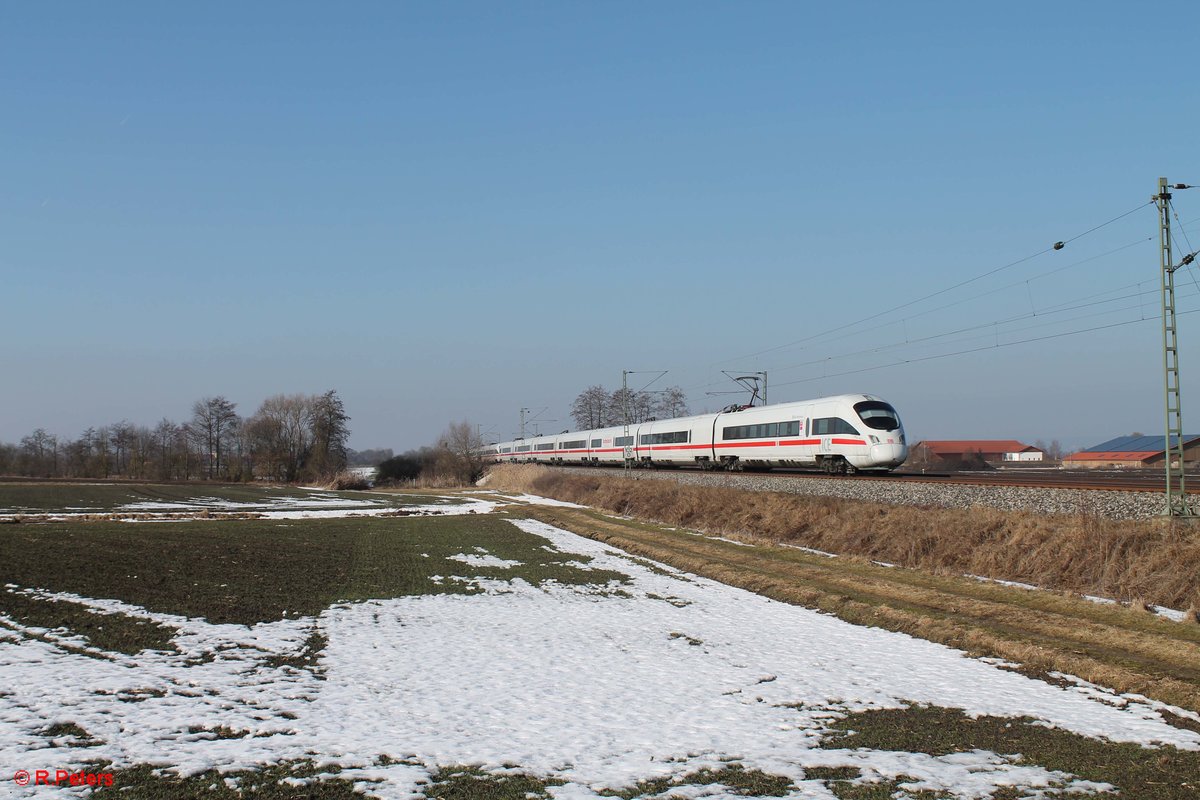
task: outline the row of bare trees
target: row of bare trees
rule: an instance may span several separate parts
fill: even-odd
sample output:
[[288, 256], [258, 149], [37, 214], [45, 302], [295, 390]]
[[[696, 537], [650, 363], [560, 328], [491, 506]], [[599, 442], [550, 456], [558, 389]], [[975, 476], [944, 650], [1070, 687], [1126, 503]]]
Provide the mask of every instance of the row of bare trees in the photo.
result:
[[250, 480], [256, 478], [281, 481], [318, 480], [329, 478], [345, 467], [348, 453], [349, 419], [340, 396], [333, 390], [320, 395], [279, 395], [266, 399], [251, 417], [238, 416], [236, 404], [221, 396], [204, 398], [193, 404], [191, 419], [181, 424], [165, 418], [151, 428], [124, 421], [84, 431], [77, 439], [62, 439], [39, 428], [15, 445], [0, 443], [0, 474], [73, 478], [103, 478], [118, 477], [153, 480]]
[[626, 423], [635, 424], [655, 419], [668, 419], [687, 415], [689, 411], [683, 390], [677, 386], [655, 392], [620, 389], [610, 392], [600, 385], [593, 385], [582, 392], [572, 404], [571, 415], [579, 429], [584, 430], [622, 425]]

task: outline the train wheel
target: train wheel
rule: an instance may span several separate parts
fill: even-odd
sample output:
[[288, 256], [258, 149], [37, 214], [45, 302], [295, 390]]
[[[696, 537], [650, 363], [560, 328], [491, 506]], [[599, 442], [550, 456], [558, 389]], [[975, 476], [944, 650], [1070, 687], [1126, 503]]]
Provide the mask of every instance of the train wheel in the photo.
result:
[[822, 467], [825, 472], [831, 475], [844, 475], [853, 473], [853, 469], [845, 459], [841, 456], [831, 456], [823, 458]]

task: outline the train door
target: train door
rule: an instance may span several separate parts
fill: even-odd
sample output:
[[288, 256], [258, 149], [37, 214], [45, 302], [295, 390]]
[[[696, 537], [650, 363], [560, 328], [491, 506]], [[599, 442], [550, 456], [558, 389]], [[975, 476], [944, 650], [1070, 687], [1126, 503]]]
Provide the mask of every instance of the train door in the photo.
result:
[[649, 434], [652, 429], [652, 424], [640, 424], [631, 427], [635, 452], [635, 462], [640, 463], [646, 463], [652, 461], [653, 456], [650, 444], [642, 444], [642, 436]]
[[832, 422], [833, 409], [822, 407], [814, 410], [814, 417], [811, 421], [810, 435], [819, 438], [818, 452], [822, 455], [832, 454], [834, 450], [832, 440], [835, 431]]

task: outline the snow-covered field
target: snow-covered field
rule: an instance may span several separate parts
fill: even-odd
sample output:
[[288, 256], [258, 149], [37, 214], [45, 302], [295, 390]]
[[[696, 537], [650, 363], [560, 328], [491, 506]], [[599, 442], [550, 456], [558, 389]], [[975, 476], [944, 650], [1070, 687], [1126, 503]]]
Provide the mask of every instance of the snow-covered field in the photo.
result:
[[496, 508], [496, 501], [474, 498], [461, 503], [457, 498], [429, 498], [435, 502], [423, 504], [404, 503], [386, 495], [380, 495], [378, 500], [368, 497], [349, 497], [319, 490], [312, 490], [304, 496], [268, 496], [253, 502], [237, 501], [216, 497], [199, 496], [177, 501], [141, 501], [121, 504], [109, 509], [69, 509], [47, 512], [0, 510], [0, 521], [20, 517], [26, 521], [67, 521], [100, 513], [110, 514], [116, 521], [139, 522], [173, 520], [227, 516], [243, 516], [261, 519], [291, 519], [340, 518], [354, 516], [380, 516], [402, 512], [406, 515], [448, 515], [478, 513], [488, 513]]
[[[806, 779], [805, 768], [851, 766], [866, 780], [912, 776], [906, 787], [951, 791], [958, 798], [984, 797], [999, 786], [1101, 788], [983, 751], [949, 755], [818, 748], [827, 721], [851, 712], [917, 703], [960, 708], [973, 715], [1028, 716], [1058, 728], [1121, 742], [1164, 743], [1200, 751], [1200, 735], [1165, 724], [1160, 704], [1083, 685], [1061, 687], [1032, 679], [942, 646], [873, 628], [865, 628], [664, 567], [654, 569], [611, 548], [530, 520], [512, 522], [556, 551], [592, 557], [588, 567], [626, 573], [630, 583], [581, 586], [474, 578], [474, 566], [513, 566], [479, 546], [465, 547], [455, 579], [477, 581], [479, 594], [431, 594], [333, 606], [316, 618], [288, 619], [247, 627], [154, 613], [118, 602], [59, 595], [95, 607], [177, 626], [177, 652], [106, 653], [103, 659], [68, 651], [30, 629], [0, 633], [0, 763], [35, 770], [110, 759], [117, 768], [146, 763], [188, 775], [214, 768], [227, 772], [299, 758], [341, 767], [369, 796], [413, 798], [439, 765], [474, 764], [495, 772], [515, 764], [522, 771], [566, 781], [549, 792], [562, 800], [597, 797], [597, 790], [737, 763], [794, 779], [796, 798], [833, 798], [822, 780]], [[315, 630], [328, 640], [315, 670], [277, 664], [277, 657], [298, 653]], [[37, 733], [56, 723], [75, 723], [96, 741], [49, 740]], [[0, 796], [28, 797], [70, 792], [2, 781]], [[718, 786], [686, 789], [695, 797], [734, 796]], [[217, 728], [248, 732], [243, 738], [215, 738]]]

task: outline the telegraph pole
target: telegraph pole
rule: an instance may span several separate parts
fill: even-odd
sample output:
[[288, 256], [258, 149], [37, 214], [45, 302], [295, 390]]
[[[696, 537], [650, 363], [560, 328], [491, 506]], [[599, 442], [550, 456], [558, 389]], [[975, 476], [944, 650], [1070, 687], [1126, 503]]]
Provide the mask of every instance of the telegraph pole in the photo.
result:
[[1159, 177], [1158, 191], [1153, 199], [1159, 211], [1161, 282], [1163, 331], [1163, 353], [1165, 396], [1165, 429], [1164, 452], [1166, 487], [1166, 502], [1164, 516], [1193, 519], [1197, 516], [1188, 502], [1185, 486], [1183, 431], [1175, 301], [1174, 271], [1191, 262], [1195, 254], [1190, 254], [1179, 264], [1173, 263], [1170, 223], [1171, 188], [1182, 190], [1192, 187], [1185, 184], [1169, 186], [1165, 177]]
[[525, 419], [526, 413], [531, 410], [528, 408], [522, 407], [520, 410], [520, 439], [525, 440], [525, 432], [526, 424]]

